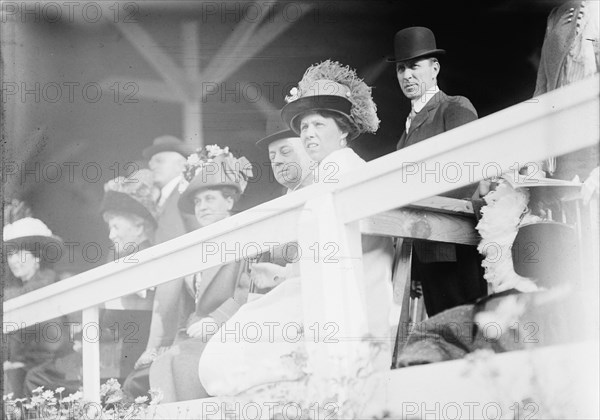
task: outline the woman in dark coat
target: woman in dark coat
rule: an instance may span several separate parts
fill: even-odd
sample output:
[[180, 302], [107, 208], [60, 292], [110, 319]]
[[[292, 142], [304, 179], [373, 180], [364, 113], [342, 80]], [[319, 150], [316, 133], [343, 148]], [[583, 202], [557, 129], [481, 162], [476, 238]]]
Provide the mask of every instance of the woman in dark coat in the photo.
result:
[[[49, 228], [40, 220], [32, 217], [26, 217], [8, 224], [3, 228], [4, 247], [7, 257], [7, 264], [10, 271], [4, 292], [4, 299], [9, 300], [54, 283], [59, 278], [51, 265], [60, 258], [62, 251], [62, 240], [53, 234]], [[16, 398], [24, 396], [25, 390], [23, 386], [26, 374], [33, 368], [70, 351], [65, 323], [60, 319], [55, 319], [22, 329], [8, 335], [8, 353], [4, 363], [6, 393], [12, 392]]]

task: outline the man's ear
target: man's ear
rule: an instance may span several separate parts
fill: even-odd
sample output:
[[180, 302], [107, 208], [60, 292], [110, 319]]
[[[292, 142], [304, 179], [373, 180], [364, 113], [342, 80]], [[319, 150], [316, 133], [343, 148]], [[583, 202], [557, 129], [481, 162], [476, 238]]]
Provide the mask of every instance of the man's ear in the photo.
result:
[[228, 211], [231, 211], [233, 209], [234, 203], [233, 197], [228, 197], [226, 198]]
[[432, 65], [434, 73], [434, 77], [437, 78], [437, 76], [439, 73], [440, 69], [440, 65], [439, 61], [435, 60], [432, 63]]

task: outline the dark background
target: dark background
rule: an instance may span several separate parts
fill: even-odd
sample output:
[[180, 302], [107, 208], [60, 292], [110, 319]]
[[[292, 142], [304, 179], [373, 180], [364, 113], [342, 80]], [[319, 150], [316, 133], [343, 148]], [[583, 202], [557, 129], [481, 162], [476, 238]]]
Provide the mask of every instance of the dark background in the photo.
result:
[[[4, 164], [16, 162], [20, 172], [5, 174], [5, 196], [21, 198], [32, 205], [36, 217], [45, 221], [54, 232], [66, 240], [80, 243], [69, 269], [79, 271], [92, 267], [93, 249], [86, 263], [81, 249], [86, 242], [98, 242], [107, 256], [107, 230], [98, 212], [104, 182], [132, 169], [125, 164], [137, 161], [143, 165], [141, 150], [151, 144], [153, 138], [165, 134], [183, 136], [180, 105], [134, 95], [138, 103], [124, 103], [124, 84], [139, 79], [161, 79], [154, 70], [111, 22], [105, 19], [93, 24], [76, 17], [80, 11], [75, 9], [75, 19], [51, 22], [36, 14], [11, 16], [2, 30], [2, 52], [3, 82], [12, 82], [35, 90], [35, 85], [99, 82], [102, 86], [103, 97], [95, 104], [83, 98], [80, 88], [75, 88], [74, 100], [70, 101], [64, 86], [61, 99], [54, 103], [32, 94], [25, 97], [3, 93], [3, 137], [5, 149]], [[225, 81], [227, 88], [235, 90], [235, 84], [253, 82], [261, 86], [274, 85], [271, 105], [279, 110], [284, 104], [284, 96], [311, 64], [330, 58], [351, 66], [371, 85], [382, 124], [377, 134], [360, 136], [351, 146], [367, 161], [393, 151], [410, 107], [397, 85], [394, 65], [385, 61], [393, 52], [393, 37], [398, 30], [410, 26], [426, 26], [434, 30], [439, 48], [446, 49], [447, 55], [441, 59], [440, 87], [450, 95], [462, 94], [471, 100], [482, 117], [532, 97], [547, 17], [557, 1], [510, 0], [502, 1], [340, 1], [280, 2], [273, 13], [281, 13], [285, 7], [294, 23], [284, 32], [254, 55]], [[202, 2], [136, 2], [138, 9], [135, 19], [152, 37], [156, 44], [147, 46], [161, 50], [183, 66], [181, 22], [199, 20], [201, 69], [214, 59], [218, 49], [244, 17], [242, 13], [247, 2], [211, 2], [222, 9], [211, 15], [202, 15]], [[268, 183], [267, 156], [254, 147], [254, 142], [264, 135], [265, 113], [242, 94], [238, 96], [209, 95], [202, 109], [204, 143], [227, 145], [262, 166], [260, 179], [250, 184], [241, 206], [246, 208], [265, 200], [277, 185]], [[313, 9], [297, 21], [291, 12], [310, 4]], [[120, 97], [116, 102], [110, 87], [120, 82]], [[77, 164], [71, 181], [64, 163]], [[50, 182], [58, 176], [51, 162], [56, 162], [63, 170], [57, 182]], [[41, 165], [38, 173], [23, 173], [23, 167], [35, 170], [35, 164]], [[81, 173], [88, 163], [87, 180]], [[95, 177], [96, 163], [103, 172]]]

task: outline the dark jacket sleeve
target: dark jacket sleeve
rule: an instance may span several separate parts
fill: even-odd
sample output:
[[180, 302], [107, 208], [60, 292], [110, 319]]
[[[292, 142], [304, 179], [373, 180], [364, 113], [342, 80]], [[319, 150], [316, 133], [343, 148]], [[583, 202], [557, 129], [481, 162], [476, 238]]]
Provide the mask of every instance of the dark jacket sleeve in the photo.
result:
[[459, 100], [453, 101], [449, 103], [447, 112], [444, 113], [444, 128], [446, 132], [460, 126], [479, 119], [477, 113], [471, 102], [466, 98], [460, 96]]

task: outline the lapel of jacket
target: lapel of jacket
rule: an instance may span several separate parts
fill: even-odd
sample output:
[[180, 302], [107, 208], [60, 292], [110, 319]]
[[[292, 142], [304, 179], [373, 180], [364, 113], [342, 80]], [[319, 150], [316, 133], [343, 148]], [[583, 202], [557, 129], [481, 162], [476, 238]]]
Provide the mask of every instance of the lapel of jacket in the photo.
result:
[[421, 111], [417, 113], [414, 119], [411, 123], [407, 137], [407, 141], [415, 130], [421, 126], [428, 119], [430, 111], [434, 110], [441, 102], [447, 100], [447, 97], [441, 90], [433, 96], [427, 103]]
[[164, 215], [167, 211], [167, 209], [169, 209], [174, 206], [176, 207], [177, 206], [177, 202], [180, 194], [177, 189], [173, 190], [167, 199], [164, 203], [163, 206], [158, 209], [157, 213], [158, 213], [157, 217], [160, 217]]

